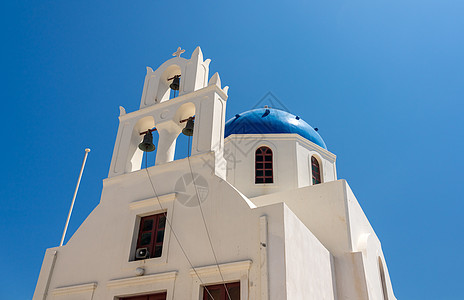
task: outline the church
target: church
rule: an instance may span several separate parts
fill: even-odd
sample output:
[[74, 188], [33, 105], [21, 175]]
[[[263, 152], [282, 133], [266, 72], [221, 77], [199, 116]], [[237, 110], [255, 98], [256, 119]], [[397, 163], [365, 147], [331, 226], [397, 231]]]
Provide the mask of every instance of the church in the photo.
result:
[[[120, 106], [119, 125], [108, 175], [104, 180], [100, 202], [65, 245], [46, 249], [33, 300], [204, 300], [208, 299], [221, 300], [395, 300], [386, 262], [379, 239], [346, 181], [337, 178], [336, 155], [330, 152], [319, 133], [301, 118], [286, 111], [266, 106], [239, 113], [226, 122], [225, 115], [229, 87], [223, 87], [218, 72], [209, 77], [210, 59], [204, 59], [201, 49], [197, 47], [189, 59], [181, 57], [181, 49], [155, 70], [147, 68], [139, 110], [128, 113]], [[176, 142], [181, 135], [188, 136], [188, 156], [175, 160]], [[150, 151], [156, 154], [154, 166], [147, 166], [147, 155]]]

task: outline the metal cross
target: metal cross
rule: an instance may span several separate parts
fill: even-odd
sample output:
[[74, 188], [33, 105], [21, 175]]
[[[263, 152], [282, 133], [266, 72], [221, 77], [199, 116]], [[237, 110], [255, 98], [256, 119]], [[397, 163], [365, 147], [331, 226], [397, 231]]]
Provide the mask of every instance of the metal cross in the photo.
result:
[[172, 54], [174, 56], [180, 57], [181, 54], [185, 52], [186, 51], [180, 48], [182, 47], [178, 47], [177, 51]]

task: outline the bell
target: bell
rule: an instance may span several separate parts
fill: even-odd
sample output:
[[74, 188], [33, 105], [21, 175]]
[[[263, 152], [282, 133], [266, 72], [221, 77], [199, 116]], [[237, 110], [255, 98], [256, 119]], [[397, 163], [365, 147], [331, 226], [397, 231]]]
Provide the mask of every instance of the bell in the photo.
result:
[[179, 76], [175, 75], [177, 76], [174, 76], [173, 81], [170, 85], [170, 88], [173, 90], [179, 90], [180, 80]]
[[191, 116], [189, 119], [188, 117], [187, 123], [183, 130], [182, 131], [183, 134], [187, 136], [193, 136], [194, 122], [193, 118]]
[[153, 136], [150, 130], [148, 130], [146, 134], [145, 134], [142, 142], [138, 145], [139, 149], [145, 152], [150, 152], [154, 151], [156, 147], [155, 146], [153, 143]]

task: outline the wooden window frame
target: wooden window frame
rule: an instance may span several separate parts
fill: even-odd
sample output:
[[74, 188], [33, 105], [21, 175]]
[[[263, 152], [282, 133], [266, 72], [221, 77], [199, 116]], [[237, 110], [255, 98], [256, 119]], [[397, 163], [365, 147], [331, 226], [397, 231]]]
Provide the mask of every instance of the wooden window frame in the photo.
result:
[[273, 172], [273, 152], [269, 147], [265, 146], [260, 146], [255, 152], [255, 184], [261, 184], [274, 183]]
[[311, 167], [312, 181], [312, 185], [314, 185], [322, 183], [321, 169], [320, 164], [318, 159], [313, 155], [312, 157], [311, 155]]
[[[204, 296], [204, 286], [214, 285], [223, 282], [240, 282], [240, 299], [250, 299], [249, 294], [249, 287], [250, 283], [249, 278], [250, 269], [252, 264], [252, 260], [245, 260], [241, 261], [237, 261], [232, 263], [219, 264], [219, 266], [215, 264], [206, 266], [193, 268], [189, 271], [191, 278], [192, 293], [190, 299], [202, 300]], [[221, 273], [218, 272], [220, 267]]]
[[125, 297], [119, 298], [119, 300], [166, 300], [167, 298], [167, 292], [161, 292], [159, 293], [152, 294], [146, 295], [141, 295], [137, 296]]
[[[162, 256], [164, 239], [166, 231], [166, 218], [167, 216], [166, 212], [161, 213], [147, 216], [141, 218], [137, 240], [136, 250], [142, 248], [148, 248], [149, 257], [145, 259], [158, 258]], [[144, 234], [150, 234], [150, 241], [146, 244], [142, 244], [142, 238]], [[145, 223], [152, 221], [152, 226], [148, 230], [145, 225]]]
[[[231, 287], [232, 288], [238, 287], [240, 292], [240, 281], [236, 282], [224, 283], [212, 285], [209, 285], [203, 286], [203, 300], [211, 300], [211, 298], [206, 290], [207, 289], [211, 292], [215, 290], [219, 290], [220, 292], [220, 298], [218, 299], [213, 299], [216, 300], [229, 300], [225, 289], [225, 285], [229, 291]], [[238, 299], [230, 299], [233, 300], [240, 300], [240, 298]], [[240, 293], [239, 291], [239, 295], [240, 297]]]

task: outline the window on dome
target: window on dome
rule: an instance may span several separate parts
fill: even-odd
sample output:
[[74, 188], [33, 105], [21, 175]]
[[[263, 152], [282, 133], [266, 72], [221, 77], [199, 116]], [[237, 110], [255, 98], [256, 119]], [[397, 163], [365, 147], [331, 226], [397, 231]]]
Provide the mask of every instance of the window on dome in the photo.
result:
[[269, 148], [264, 146], [257, 149], [255, 153], [255, 184], [268, 183], [273, 183], [273, 157], [272, 150]]
[[321, 170], [319, 164], [319, 162], [316, 157], [312, 156], [311, 159], [312, 178], [312, 183], [313, 185], [321, 183]]

